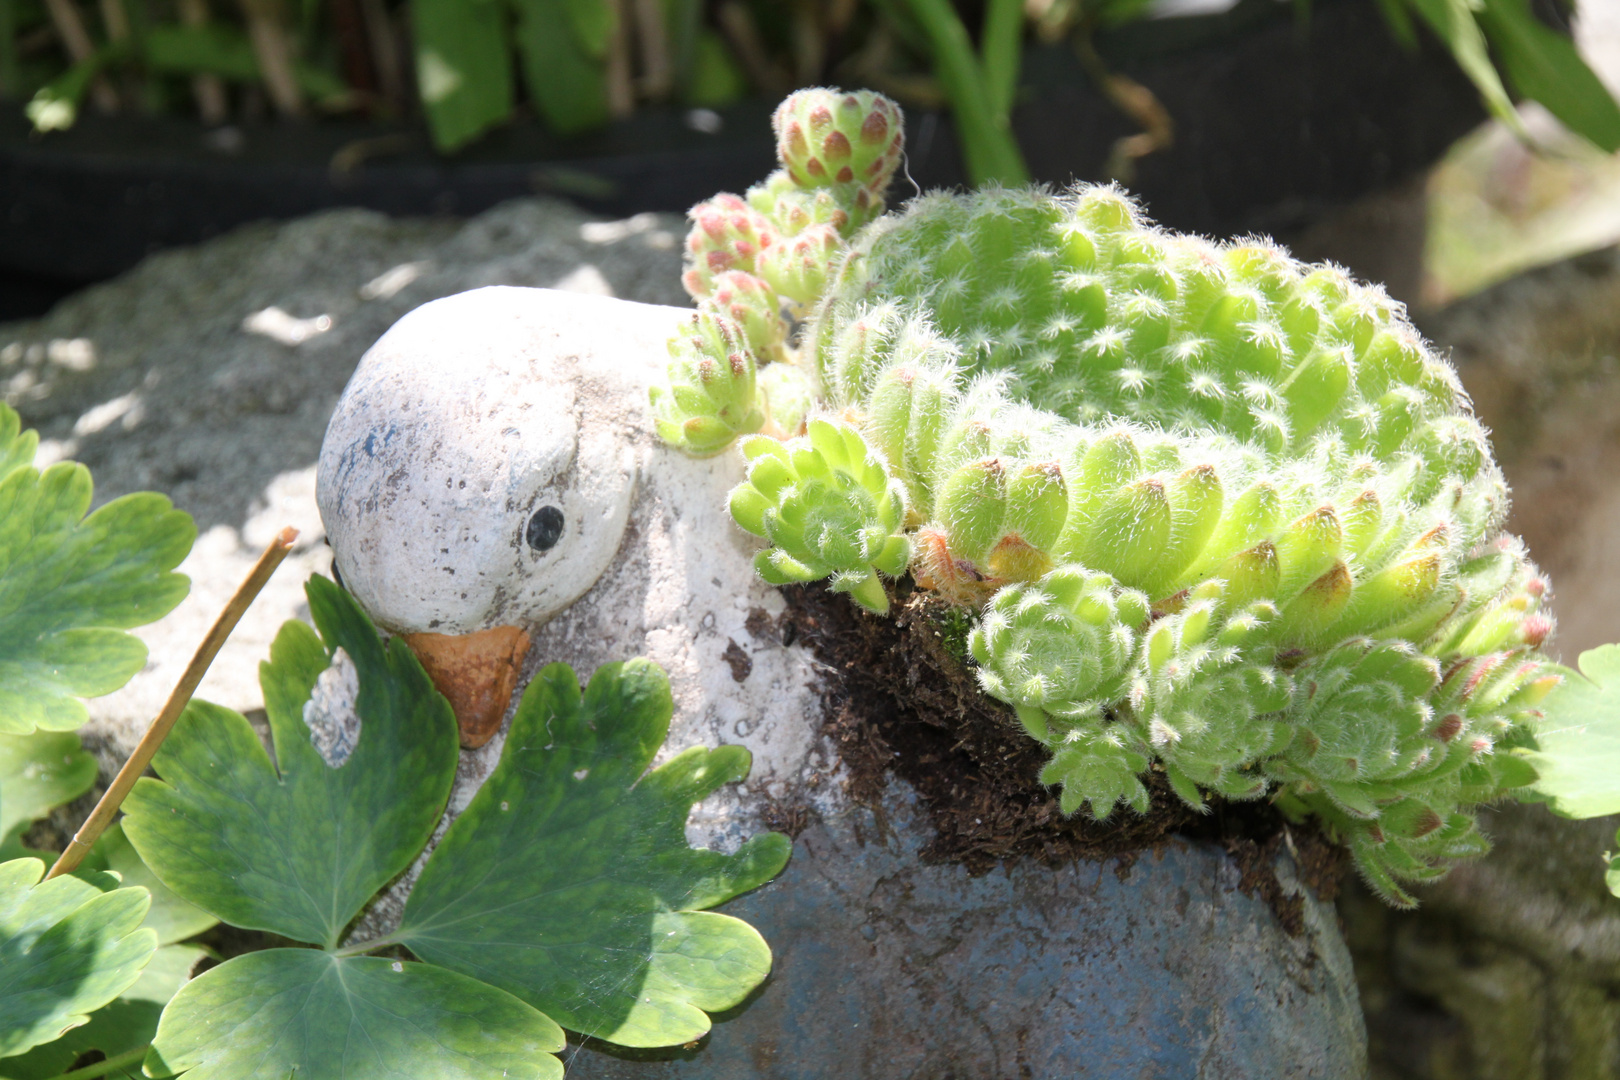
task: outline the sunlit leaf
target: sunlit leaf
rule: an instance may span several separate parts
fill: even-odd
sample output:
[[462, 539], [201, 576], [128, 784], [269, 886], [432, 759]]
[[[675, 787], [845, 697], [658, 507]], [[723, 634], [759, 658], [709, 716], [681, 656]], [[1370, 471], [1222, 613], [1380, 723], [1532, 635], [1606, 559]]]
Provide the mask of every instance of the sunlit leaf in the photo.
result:
[[[568, 0], [515, 0], [516, 23], [515, 38], [520, 54], [525, 85], [532, 100], [550, 128], [561, 133], [581, 131], [606, 123], [609, 117], [605, 63], [582, 47], [577, 35], [560, 32], [569, 16], [567, 8], [581, 6]], [[606, 7], [597, 0], [590, 0], [595, 6]]]
[[82, 725], [89, 715], [79, 698], [103, 695], [121, 687], [146, 663], [146, 645], [124, 631], [153, 621], [170, 611], [186, 594], [190, 585], [183, 575], [172, 572], [190, 550], [196, 526], [164, 496], [144, 491], [113, 500], [87, 516], [93, 492], [89, 471], [79, 464], [64, 462], [39, 471], [20, 461], [24, 449], [31, 458], [35, 435], [22, 431], [15, 411], [0, 405], [0, 530], [0, 734], [28, 734], [37, 728], [66, 731]]
[[[159, 879], [181, 897], [232, 924], [331, 947], [367, 900], [421, 851], [446, 804], [458, 754], [458, 733], [452, 712], [400, 638], [385, 646], [352, 598], [327, 579], [315, 577], [305, 587], [320, 636], [300, 622], [287, 622], [273, 644], [271, 662], [261, 666], [261, 680], [277, 759], [273, 765], [247, 720], [233, 711], [198, 701], [188, 707], [153, 763], [161, 780], [141, 779], [125, 804], [124, 833]], [[304, 712], [317, 682], [330, 668], [328, 699], [344, 704], [345, 670], [356, 675], [359, 737], [342, 767], [329, 765], [313, 743]]]
[[650, 662], [636, 661], [599, 668], [583, 697], [571, 668], [552, 664], [531, 681], [517, 710], [498, 766], [435, 850], [408, 901], [399, 937], [418, 956], [509, 990], [574, 1030], [632, 1047], [683, 1044], [709, 1031], [708, 1013], [736, 1006], [769, 973], [770, 949], [751, 925], [705, 910], [768, 881], [785, 865], [791, 847], [787, 837], [774, 833], [753, 837], [732, 856], [689, 846], [683, 830], [693, 802], [747, 775], [750, 757], [742, 747], [691, 748], [651, 772], [645, 771], [667, 735], [672, 703], [666, 675]]
[[416, 54], [417, 84], [434, 142], [442, 150], [455, 150], [511, 114], [514, 97], [506, 6], [494, 0], [413, 0], [410, 7]]
[[1609, 91], [1578, 53], [1572, 41], [1534, 18], [1524, 0], [1486, 0], [1478, 17], [1498, 55], [1509, 80], [1520, 94], [1541, 103], [1566, 126], [1609, 153], [1620, 150], [1620, 108]]
[[103, 891], [95, 885], [70, 875], [41, 882], [46, 867], [41, 860], [23, 857], [0, 865], [0, 990], [0, 1058], [21, 1053], [86, 1021], [87, 1015], [118, 996], [137, 979], [157, 948], [156, 933], [140, 926], [149, 902], [144, 889], [133, 887]]
[[1548, 798], [1554, 811], [1570, 818], [1587, 818], [1620, 812], [1620, 644], [1608, 644], [1581, 654], [1579, 661], [1581, 676], [1570, 672], [1540, 706], [1546, 720], [1535, 730], [1536, 749], [1524, 753], [1539, 774], [1534, 790]]
[[402, 1077], [430, 1077], [439, 1080], [558, 1080], [564, 1071], [555, 1054], [564, 1047], [563, 1031], [540, 1012], [498, 989], [428, 964], [368, 957], [342, 958], [310, 949], [272, 949], [241, 955], [187, 983], [165, 1011], [145, 1067], [149, 1076], [183, 1072], [192, 1080], [375, 1080]]
[[1484, 35], [1476, 19], [1474, 8], [1467, 0], [1409, 0], [1411, 5], [1450, 49], [1457, 64], [1478, 90], [1488, 110], [1511, 129], [1522, 136], [1527, 134], [1489, 54]]

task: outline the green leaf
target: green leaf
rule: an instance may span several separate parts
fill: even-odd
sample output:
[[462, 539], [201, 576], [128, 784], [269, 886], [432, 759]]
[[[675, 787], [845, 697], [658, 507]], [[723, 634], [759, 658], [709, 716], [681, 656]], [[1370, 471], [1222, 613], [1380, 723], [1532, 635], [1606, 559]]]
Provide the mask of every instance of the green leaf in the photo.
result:
[[[211, 74], [241, 82], [260, 82], [262, 75], [257, 56], [247, 35], [236, 28], [220, 21], [199, 25], [160, 24], [151, 27], [142, 35], [140, 43], [143, 61], [148, 69], [167, 74]], [[322, 101], [333, 101], [347, 97], [348, 88], [341, 80], [322, 68], [306, 63], [294, 63], [294, 76], [301, 90]]]
[[0, 482], [0, 734], [28, 734], [37, 728], [68, 731], [84, 724], [88, 714], [79, 697], [94, 697], [117, 690], [146, 663], [146, 645], [123, 630], [149, 623], [169, 612], [188, 593], [186, 576], [171, 572], [187, 554], [196, 535], [190, 516], [174, 509], [167, 497], [146, 491], [113, 500], [86, 517], [92, 498], [91, 474], [81, 465], [63, 462], [41, 471], [15, 462], [20, 448], [31, 445], [33, 432], [19, 435], [16, 413], [0, 403], [0, 463], [10, 463]]
[[1533, 788], [1548, 798], [1555, 813], [1572, 818], [1587, 818], [1620, 812], [1620, 644], [1609, 644], [1583, 653], [1579, 658], [1580, 676], [1568, 671], [1563, 682], [1553, 690], [1540, 706], [1545, 719], [1535, 732], [1536, 749], [1522, 752], [1540, 774]]
[[[153, 763], [162, 780], [141, 779], [125, 804], [124, 833], [160, 880], [180, 896], [235, 926], [272, 931], [294, 939], [333, 947], [361, 907], [422, 850], [446, 804], [458, 756], [458, 736], [453, 714], [400, 638], [385, 646], [352, 597], [325, 578], [314, 577], [306, 585], [310, 611], [322, 637], [296, 620], [283, 626], [260, 673], [279, 772], [242, 715], [214, 705], [195, 701], [184, 713]], [[331, 668], [326, 698], [343, 704], [344, 671], [357, 675], [359, 739], [341, 768], [328, 765], [312, 742], [303, 714], [317, 680]], [[334, 666], [340, 648], [348, 660]]]
[[[0, 1060], [0, 1080], [48, 1080], [66, 1070], [80, 1055], [97, 1050], [109, 1059], [148, 1046], [155, 1036], [163, 1008], [188, 978], [195, 965], [205, 954], [204, 949], [188, 946], [172, 945], [159, 948], [139, 977], [122, 995], [90, 1016], [88, 1023], [73, 1029], [56, 1041], [37, 1046], [26, 1054]], [[117, 1079], [142, 1080], [139, 1061], [127, 1067], [113, 1069], [106, 1075]]]
[[0, 1008], [0, 1057], [21, 1053], [85, 1022], [86, 1015], [119, 995], [136, 980], [156, 949], [156, 933], [140, 926], [149, 902], [145, 890], [132, 887], [103, 892], [95, 885], [68, 875], [40, 883], [46, 867], [39, 859], [23, 858], [0, 864]]
[[748, 772], [750, 757], [741, 747], [691, 748], [650, 773], [644, 773], [666, 736], [672, 705], [667, 678], [656, 665], [639, 660], [599, 668], [582, 698], [572, 669], [559, 663], [543, 670], [525, 691], [496, 769], [438, 846], [410, 896], [398, 936], [417, 956], [507, 989], [574, 1030], [629, 1046], [666, 1046], [697, 1039], [711, 1027], [706, 1014], [739, 1004], [769, 973], [770, 951], [754, 928], [733, 917], [702, 911], [766, 882], [786, 865], [791, 843], [778, 833], [754, 837], [732, 856], [689, 847], [683, 829], [693, 803]]
[[612, 39], [618, 28], [618, 21], [614, 5], [602, 0], [563, 0], [562, 12], [566, 17], [579, 47], [590, 57], [600, 60], [606, 57]]
[[[564, 134], [586, 130], [606, 123], [609, 117], [605, 65], [572, 35], [558, 31], [574, 4], [567, 0], [513, 0], [517, 15], [516, 40], [523, 66], [524, 81], [532, 100], [550, 128]], [[591, 6], [602, 7], [594, 0]]]
[[513, 85], [505, 6], [492, 0], [414, 0], [410, 6], [415, 44], [418, 87], [434, 141], [441, 151], [455, 150], [510, 115], [513, 107]]
[[1499, 56], [1511, 83], [1521, 95], [1540, 102], [1567, 127], [1610, 154], [1620, 149], [1620, 107], [1568, 38], [1537, 20], [1523, 0], [1486, 0], [1478, 18]]
[[190, 1080], [328, 1080], [368, 1080], [399, 1077], [432, 1077], [436, 1080], [557, 1080], [564, 1072], [555, 1054], [564, 1048], [564, 1033], [549, 1018], [505, 992], [431, 965], [373, 957], [345, 958], [306, 949], [272, 949], [241, 955], [185, 984], [165, 1011], [144, 1069], [154, 1077], [185, 1071]]
[[105, 830], [86, 859], [84, 866], [116, 873], [125, 885], [136, 885], [147, 889], [153, 900], [143, 924], [157, 932], [160, 945], [167, 945], [193, 937], [213, 927], [220, 921], [205, 911], [181, 898], [163, 884], [141, 859], [124, 834], [121, 823], [114, 823]]
[[[1607, 869], [1605, 875], [1605, 882], [1610, 892], [1616, 896], [1620, 896], [1620, 855], [1606, 853], [1605, 857], [1607, 864]], [[1620, 832], [1617, 832], [1616, 841], [1620, 845]]]
[[0, 850], [19, 842], [22, 834], [31, 824], [58, 806], [69, 802], [90, 790], [98, 773], [94, 757], [82, 749], [77, 734], [65, 732], [37, 732], [31, 735], [0, 735]]
[[1521, 137], [1529, 137], [1514, 107], [1489, 56], [1484, 35], [1468, 0], [1409, 0], [1412, 6], [1448, 47], [1458, 65], [1480, 93], [1488, 111]]

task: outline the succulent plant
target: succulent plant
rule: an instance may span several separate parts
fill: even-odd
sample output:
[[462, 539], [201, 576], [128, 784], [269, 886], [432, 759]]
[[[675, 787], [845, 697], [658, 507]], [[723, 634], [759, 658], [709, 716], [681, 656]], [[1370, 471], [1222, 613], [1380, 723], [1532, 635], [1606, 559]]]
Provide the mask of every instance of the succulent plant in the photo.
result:
[[682, 333], [670, 339], [669, 385], [653, 387], [651, 397], [657, 433], [667, 442], [697, 456], [709, 456], [727, 448], [739, 435], [758, 431], [765, 419], [755, 400], [757, 362], [741, 325], [725, 316], [705, 310], [693, 316]]
[[902, 529], [905, 513], [904, 489], [888, 476], [883, 462], [867, 445], [858, 430], [847, 424], [813, 419], [805, 436], [783, 443], [763, 435], [746, 441], [742, 449], [749, 462], [747, 480], [733, 491], [729, 502], [734, 519], [746, 530], [769, 540], [773, 545], [758, 554], [755, 565], [762, 578], [777, 585], [831, 578], [834, 591], [848, 592], [859, 604], [879, 614], [888, 611], [889, 601], [878, 573], [897, 578], [910, 562], [911, 546]]
[[879, 576], [910, 571], [918, 584], [975, 613], [970, 645], [983, 691], [1013, 706], [1028, 732], [1054, 752], [1042, 780], [1061, 787], [1064, 812], [1148, 806], [1143, 771], [1158, 768], [1187, 803], [1270, 796], [1291, 813], [1315, 813], [1349, 845], [1370, 884], [1394, 904], [1412, 902], [1399, 882], [1428, 880], [1483, 844], [1468, 809], [1534, 779], [1514, 750], [1532, 741], [1537, 702], [1560, 676], [1540, 650], [1550, 633], [1545, 583], [1517, 540], [1502, 533], [1508, 492], [1453, 370], [1427, 347], [1395, 301], [1334, 267], [1303, 265], [1266, 240], [1216, 243], [1155, 228], [1118, 187], [931, 193], [867, 224], [837, 217], [887, 158], [852, 139], [860, 124], [899, 134], [876, 97], [817, 91], [784, 102], [776, 120], [782, 169], [744, 201], [776, 232], [750, 270], [809, 313], [789, 358], [819, 389], [825, 420], [811, 419], [808, 440], [748, 440], [749, 479], [732, 498], [737, 521], [773, 542], [758, 564], [770, 582], [828, 577], [874, 611], [887, 607]]
[[802, 189], [855, 184], [881, 198], [898, 166], [904, 143], [901, 110], [890, 99], [871, 91], [846, 92], [814, 88], [793, 93], [780, 104], [773, 117], [778, 157], [791, 180]]

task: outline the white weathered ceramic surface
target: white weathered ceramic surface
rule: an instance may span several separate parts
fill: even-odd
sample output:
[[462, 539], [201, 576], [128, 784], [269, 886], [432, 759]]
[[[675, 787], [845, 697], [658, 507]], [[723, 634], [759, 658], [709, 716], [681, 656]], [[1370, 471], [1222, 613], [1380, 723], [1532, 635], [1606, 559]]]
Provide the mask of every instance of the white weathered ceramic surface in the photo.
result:
[[[757, 542], [730, 522], [725, 495], [742, 477], [738, 454], [695, 461], [653, 439], [646, 418], [648, 389], [667, 361], [665, 342], [690, 311], [538, 289], [486, 288], [431, 302], [406, 316], [367, 352], [333, 414], [318, 470], [317, 497], [342, 581], [380, 625], [394, 632], [462, 633], [506, 625], [522, 626], [533, 638], [528, 670], [559, 660], [573, 664], [583, 679], [604, 663], [644, 656], [668, 671], [677, 707], [669, 753], [696, 744], [743, 744], [754, 754], [750, 811], [765, 797], [833, 789], [814, 780], [830, 766], [819, 735], [822, 702], [813, 687], [815, 660], [806, 650], [755, 639], [745, 625], [752, 610], [778, 614], [783, 600], [751, 570]], [[729, 845], [755, 822], [733, 790], [717, 795], [698, 817], [693, 840]], [[452, 808], [460, 807], [499, 758], [500, 738], [465, 756]], [[564, 536], [543, 554], [525, 543], [525, 525], [543, 505], [563, 511]]]

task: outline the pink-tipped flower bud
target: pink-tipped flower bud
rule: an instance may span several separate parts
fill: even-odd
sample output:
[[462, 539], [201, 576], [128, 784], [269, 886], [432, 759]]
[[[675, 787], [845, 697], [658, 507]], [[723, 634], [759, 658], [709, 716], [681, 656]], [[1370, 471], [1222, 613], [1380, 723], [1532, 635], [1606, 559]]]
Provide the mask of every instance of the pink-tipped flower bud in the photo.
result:
[[681, 281], [694, 300], [711, 296], [715, 277], [729, 271], [756, 272], [759, 258], [774, 243], [774, 231], [765, 217], [737, 195], [723, 193], [692, 208], [688, 215], [693, 224], [687, 239], [686, 268]]
[[854, 184], [880, 196], [887, 187], [899, 163], [904, 144], [903, 125], [899, 108], [890, 99], [869, 90], [847, 93], [834, 89], [819, 88], [797, 91], [782, 102], [773, 117], [779, 159], [797, 185], [807, 188]]

